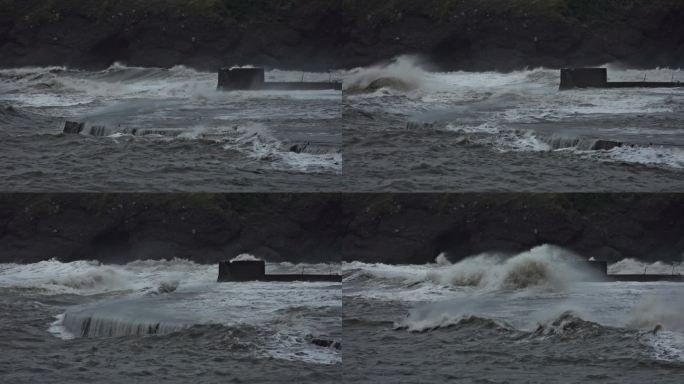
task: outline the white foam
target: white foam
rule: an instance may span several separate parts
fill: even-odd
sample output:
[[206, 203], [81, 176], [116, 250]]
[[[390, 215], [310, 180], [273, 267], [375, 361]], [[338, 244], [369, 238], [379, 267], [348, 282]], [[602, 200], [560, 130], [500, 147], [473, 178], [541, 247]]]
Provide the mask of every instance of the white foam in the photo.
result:
[[[116, 292], [137, 294], [158, 293], [172, 287], [174, 291], [185, 291], [199, 284], [213, 284], [216, 280], [218, 272], [216, 265], [197, 264], [186, 259], [160, 260], [140, 260], [121, 265], [109, 265], [94, 261], [61, 262], [55, 259], [31, 264], [0, 264], [0, 287], [11, 288], [36, 288], [44, 290], [46, 294], [58, 294], [69, 293], [85, 295]], [[328, 264], [303, 264], [296, 267], [310, 270], [322, 270]], [[267, 269], [279, 269], [279, 263], [267, 263]], [[293, 264], [287, 263], [284, 268], [289, 268]]]
[[[94, 296], [83, 304], [69, 307], [49, 325], [48, 331], [56, 337], [66, 340], [81, 337], [109, 337], [162, 335], [182, 330], [195, 325], [215, 325], [255, 328], [278, 333], [283, 337], [268, 338], [255, 347], [257, 355], [324, 364], [340, 363], [341, 355], [338, 350], [319, 347], [306, 340], [306, 335], [326, 334], [333, 327], [341, 326], [341, 319], [309, 315], [342, 306], [340, 283], [273, 282], [216, 283], [217, 265], [199, 265], [187, 260], [177, 259], [171, 261], [143, 260], [121, 265], [104, 265], [95, 261], [79, 261], [67, 263], [51, 260], [28, 265], [0, 264], [0, 288], [38, 288], [45, 291], [30, 290], [31, 294], [55, 295], [63, 293]], [[339, 264], [316, 264], [267, 263], [267, 270], [273, 273], [295, 270], [310, 273], [332, 273], [339, 270]], [[252, 255], [239, 255], [237, 259], [253, 259]]]
[[681, 262], [674, 262], [668, 263], [660, 261], [652, 262], [645, 262], [630, 258], [627, 258], [612, 264], [608, 265], [608, 273], [611, 274], [680, 274], [684, 273], [684, 267]]
[[366, 89], [372, 82], [381, 78], [391, 78], [400, 80], [407, 87], [413, 89], [423, 86], [429, 75], [427, 71], [423, 68], [419, 57], [406, 55], [398, 57], [386, 64], [382, 64], [366, 68], [356, 68], [344, 74], [344, 89]]
[[63, 340], [70, 340], [75, 338], [76, 336], [65, 328], [64, 324], [64, 320], [65, 314], [63, 313], [55, 316], [55, 320], [48, 329], [48, 332], [59, 338]]
[[249, 254], [240, 254], [229, 261], [260, 261], [262, 260], [253, 255]]
[[578, 257], [570, 252], [558, 247], [543, 245], [508, 258], [497, 255], [480, 255], [463, 260], [444, 269], [433, 270], [428, 274], [428, 278], [441, 284], [448, 284], [458, 286], [474, 286], [489, 290], [537, 288], [555, 290], [561, 290], [574, 282], [586, 280], [592, 276], [581, 264]]
[[334, 171], [341, 172], [343, 165], [343, 158], [341, 153], [334, 153], [314, 154], [304, 153], [284, 152], [280, 154], [280, 158], [284, 166], [276, 163], [273, 167], [289, 170], [294, 170], [300, 172], [305, 172], [309, 173], [313, 172]]
[[[0, 94], [0, 100], [5, 100], [21, 107], [63, 107], [89, 104], [95, 102], [137, 100], [170, 100], [177, 99], [179, 108], [191, 104], [196, 106], [208, 103], [226, 103], [255, 98], [292, 98], [304, 100], [340, 99], [341, 93], [333, 91], [317, 91], [287, 92], [283, 91], [225, 92], [216, 90], [216, 74], [198, 71], [182, 66], [176, 66], [170, 69], [129, 67], [117, 63], [105, 70], [97, 72], [88, 72], [57, 67], [10, 69], [0, 70], [0, 84], [5, 91]], [[330, 78], [339, 79], [339, 73], [334, 74], [276, 70], [265, 73], [269, 81], [297, 81], [303, 76], [308, 81], [326, 81]], [[87, 115], [97, 116], [98, 112], [88, 110]]]
[[611, 150], [604, 154], [598, 155], [605, 160], [616, 161], [639, 164], [654, 166], [663, 166], [678, 169], [684, 169], [684, 150], [680, 148], [664, 147], [650, 146], [652, 147], [635, 147], [623, 146]]

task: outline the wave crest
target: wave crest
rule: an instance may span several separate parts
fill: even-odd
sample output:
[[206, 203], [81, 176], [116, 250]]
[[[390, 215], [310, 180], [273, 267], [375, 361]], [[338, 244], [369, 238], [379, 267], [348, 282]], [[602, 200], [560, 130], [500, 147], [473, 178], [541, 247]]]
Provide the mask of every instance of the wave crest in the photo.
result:
[[597, 323], [584, 320], [572, 311], [565, 311], [551, 321], [539, 325], [536, 330], [532, 333], [532, 337], [552, 337], [575, 338], [582, 338], [598, 336], [605, 332], [605, 327]]
[[560, 290], [572, 282], [585, 280], [590, 276], [591, 272], [582, 266], [578, 256], [562, 248], [548, 245], [543, 245], [507, 258], [497, 255], [484, 254], [469, 258], [442, 269], [437, 269], [428, 273], [428, 278], [436, 283], [457, 286], [471, 286], [489, 289], [523, 289], [537, 287], [545, 289]]
[[514, 329], [507, 324], [498, 320], [472, 315], [451, 316], [444, 314], [434, 318], [427, 318], [422, 320], [408, 319], [404, 321], [395, 323], [394, 330], [405, 330], [416, 333], [430, 332], [438, 329], [449, 328], [456, 328], [460, 329], [467, 328], [473, 330], [482, 330], [486, 329], [493, 330], [510, 331]]

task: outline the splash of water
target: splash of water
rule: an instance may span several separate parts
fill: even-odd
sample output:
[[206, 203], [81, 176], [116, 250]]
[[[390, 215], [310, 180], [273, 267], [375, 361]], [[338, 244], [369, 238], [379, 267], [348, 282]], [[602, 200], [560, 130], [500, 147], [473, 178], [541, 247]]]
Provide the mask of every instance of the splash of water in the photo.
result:
[[383, 88], [388, 88], [403, 91], [409, 91], [420, 87], [424, 85], [428, 78], [428, 72], [425, 68], [425, 63], [420, 57], [404, 55], [396, 58], [386, 64], [382, 64], [366, 68], [356, 68], [345, 75], [344, 80], [344, 89], [348, 91], [371, 91]]

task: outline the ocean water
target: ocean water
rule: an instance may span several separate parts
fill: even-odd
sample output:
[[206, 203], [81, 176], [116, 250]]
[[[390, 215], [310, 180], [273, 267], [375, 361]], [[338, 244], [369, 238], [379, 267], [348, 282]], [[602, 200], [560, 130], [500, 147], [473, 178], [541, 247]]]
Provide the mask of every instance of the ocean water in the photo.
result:
[[[482, 72], [434, 72], [416, 57], [402, 56], [387, 64], [368, 68], [358, 68], [344, 73], [344, 127], [345, 173], [361, 190], [420, 191], [549, 191], [558, 192], [581, 191], [679, 191], [684, 184], [684, 89], [594, 89], [559, 91], [559, 71], [540, 68], [508, 73]], [[609, 66], [609, 81], [684, 81], [684, 73], [679, 70], [659, 69], [644, 71]], [[623, 146], [607, 149], [595, 149], [598, 140], [617, 141]]]
[[[95, 261], [78, 261], [67, 263], [51, 260], [28, 265], [0, 264], [0, 350], [0, 381], [9, 383], [94, 382], [119, 383], [159, 381], [180, 383], [189, 381], [212, 382], [339, 382], [342, 358], [341, 287], [339, 283], [216, 283], [217, 265], [201, 265], [185, 260], [176, 259], [168, 261], [139, 260], [123, 265], [105, 265]], [[267, 273], [285, 273], [304, 270], [311, 273], [326, 273], [339, 269], [339, 265], [268, 263]]]
[[[324, 191], [342, 171], [341, 91], [216, 91], [217, 75], [180, 66], [169, 69], [127, 67], [117, 64], [103, 71], [83, 71], [59, 67], [0, 69], [0, 175], [3, 179], [4, 191], [221, 191]], [[327, 81], [336, 78], [337, 74], [292, 72], [275, 70], [267, 72], [267, 81]], [[81, 135], [62, 135], [65, 121], [84, 122], [86, 128]], [[307, 147], [298, 154], [290, 150], [293, 146]]]
[[[684, 375], [684, 287], [676, 283], [633, 283], [596, 281], [597, 277], [576, 262], [577, 256], [553, 246], [541, 246], [508, 258], [487, 254], [477, 255], [453, 264], [442, 257], [428, 265], [391, 265], [348, 262], [343, 265], [344, 337], [344, 366], [356, 367], [344, 376], [350, 382], [377, 382], [400, 383], [433, 382], [484, 383], [524, 382], [529, 383], [679, 383]], [[643, 273], [644, 270], [681, 273], [684, 268], [681, 264], [667, 265], [663, 263], [644, 264], [631, 259], [610, 265], [611, 273]]]

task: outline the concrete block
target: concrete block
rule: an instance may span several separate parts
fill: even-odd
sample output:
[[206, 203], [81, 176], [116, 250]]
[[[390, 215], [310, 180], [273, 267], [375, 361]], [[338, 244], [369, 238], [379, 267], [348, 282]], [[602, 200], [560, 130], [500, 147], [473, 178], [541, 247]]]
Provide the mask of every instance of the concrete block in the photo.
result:
[[607, 68], [573, 68], [571, 69], [567, 68], [565, 69], [561, 69], [561, 78], [560, 89], [562, 90], [578, 88], [604, 88], [608, 85], [607, 74]]

